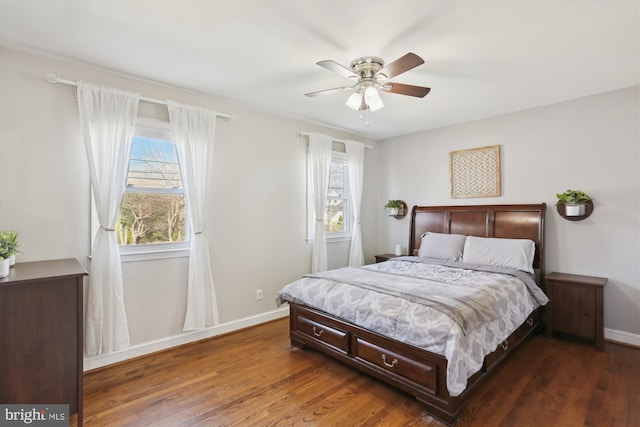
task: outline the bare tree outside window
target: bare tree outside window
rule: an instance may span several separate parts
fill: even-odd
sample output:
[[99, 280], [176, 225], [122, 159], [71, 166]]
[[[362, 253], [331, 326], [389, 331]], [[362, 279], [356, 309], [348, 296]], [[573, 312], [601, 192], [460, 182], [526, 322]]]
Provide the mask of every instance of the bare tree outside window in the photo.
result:
[[185, 198], [180, 169], [174, 142], [155, 138], [137, 136], [134, 138], [126, 189], [117, 226], [118, 243], [123, 246], [162, 243], [183, 242], [187, 239], [186, 228]]

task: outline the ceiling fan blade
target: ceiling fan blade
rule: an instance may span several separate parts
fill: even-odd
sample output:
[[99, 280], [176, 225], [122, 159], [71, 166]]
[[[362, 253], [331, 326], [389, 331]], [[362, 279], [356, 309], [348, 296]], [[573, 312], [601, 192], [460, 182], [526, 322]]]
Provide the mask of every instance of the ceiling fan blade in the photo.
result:
[[398, 75], [416, 67], [424, 63], [424, 60], [415, 54], [410, 52], [400, 58], [389, 64], [384, 67], [378, 74], [384, 74], [388, 80]]
[[344, 91], [351, 90], [353, 86], [344, 86], [346, 87], [341, 87], [323, 90], [309, 93], [306, 93], [305, 96], [309, 97], [313, 97], [321, 95], [326, 95]]
[[357, 78], [358, 76], [351, 70], [331, 60], [318, 61], [316, 64], [340, 75], [347, 78]]
[[429, 93], [431, 89], [426, 87], [409, 85], [399, 83], [387, 82], [382, 85], [382, 89], [387, 92], [417, 97], [421, 98], [425, 96]]

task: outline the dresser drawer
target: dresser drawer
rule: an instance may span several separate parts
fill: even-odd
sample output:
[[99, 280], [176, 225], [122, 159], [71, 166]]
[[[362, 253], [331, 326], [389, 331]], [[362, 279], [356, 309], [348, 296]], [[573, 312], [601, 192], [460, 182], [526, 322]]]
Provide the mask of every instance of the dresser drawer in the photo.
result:
[[417, 361], [405, 355], [384, 348], [358, 337], [355, 341], [355, 357], [374, 365], [391, 374], [398, 375], [410, 380], [418, 384], [430, 392], [435, 394], [437, 391], [437, 366], [421, 361]]
[[301, 315], [296, 315], [296, 331], [301, 334], [316, 341], [318, 341], [342, 352], [347, 353], [348, 351], [348, 342], [349, 338], [348, 333], [332, 326], [327, 325], [318, 321], [313, 320]]

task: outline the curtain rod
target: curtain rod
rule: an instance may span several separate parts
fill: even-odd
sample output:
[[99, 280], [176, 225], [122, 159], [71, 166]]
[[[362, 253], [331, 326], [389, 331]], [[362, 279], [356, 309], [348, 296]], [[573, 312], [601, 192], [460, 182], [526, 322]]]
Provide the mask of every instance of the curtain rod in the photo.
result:
[[[334, 142], [345, 143], [346, 141], [347, 140], [334, 138], [332, 136], [332, 141]], [[309, 136], [311, 133], [312, 132], [304, 131], [300, 131], [299, 134], [301, 136]], [[362, 145], [366, 148], [370, 149], [374, 148], [370, 145], [368, 145], [358, 141], [354, 141], [352, 142], [356, 142]]]
[[[46, 74], [46, 80], [50, 83], [54, 84], [58, 83], [72, 86], [77, 87], [79, 82], [69, 81], [71, 80], [60, 79], [56, 76], [52, 74]], [[151, 98], [140, 96], [139, 99], [143, 101], [167, 106], [167, 101]], [[226, 120], [230, 120], [233, 116], [224, 113], [216, 112], [216, 116]]]

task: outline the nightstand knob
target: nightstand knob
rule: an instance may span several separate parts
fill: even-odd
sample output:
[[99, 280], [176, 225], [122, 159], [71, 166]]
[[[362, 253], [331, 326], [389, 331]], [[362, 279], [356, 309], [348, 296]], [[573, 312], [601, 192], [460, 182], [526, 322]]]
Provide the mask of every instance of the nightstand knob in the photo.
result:
[[587, 310], [585, 310], [583, 314], [586, 316], [589, 316], [589, 311]]

